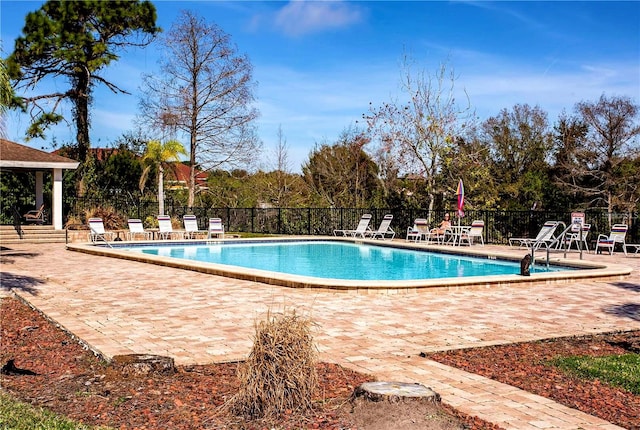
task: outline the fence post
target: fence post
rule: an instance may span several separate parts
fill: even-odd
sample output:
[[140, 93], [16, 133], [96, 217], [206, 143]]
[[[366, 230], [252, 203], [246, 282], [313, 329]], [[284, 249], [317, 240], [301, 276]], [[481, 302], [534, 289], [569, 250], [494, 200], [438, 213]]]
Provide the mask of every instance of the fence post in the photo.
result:
[[485, 228], [483, 233], [485, 237], [484, 238], [484, 243], [488, 244], [489, 242], [489, 232], [488, 234], [489, 228], [489, 222], [488, 211], [486, 210], [481, 211], [483, 212], [482, 218], [484, 219]]
[[254, 224], [255, 208], [252, 207], [250, 212], [251, 218], [251, 232], [254, 233], [255, 233]]

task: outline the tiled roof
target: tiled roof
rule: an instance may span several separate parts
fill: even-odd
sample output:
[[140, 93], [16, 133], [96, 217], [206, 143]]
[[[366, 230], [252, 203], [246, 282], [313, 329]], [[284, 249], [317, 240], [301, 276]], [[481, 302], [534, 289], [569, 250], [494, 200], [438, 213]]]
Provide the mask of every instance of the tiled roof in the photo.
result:
[[72, 159], [32, 148], [4, 139], [0, 139], [0, 168], [24, 168], [28, 169], [49, 168], [76, 169], [79, 163]]
[[[173, 179], [178, 182], [182, 182], [187, 183], [189, 179], [190, 173], [190, 166], [182, 163], [173, 163], [169, 175], [169, 180]], [[196, 185], [205, 185], [208, 177], [207, 173], [196, 169], [195, 176]], [[171, 178], [172, 172], [175, 176]]]

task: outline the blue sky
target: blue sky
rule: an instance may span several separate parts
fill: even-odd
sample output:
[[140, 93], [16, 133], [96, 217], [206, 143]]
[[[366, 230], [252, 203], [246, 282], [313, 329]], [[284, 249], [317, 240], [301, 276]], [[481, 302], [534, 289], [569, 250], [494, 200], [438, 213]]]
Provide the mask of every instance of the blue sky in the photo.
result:
[[[191, 2], [156, 1], [158, 24], [168, 30], [180, 9], [191, 9], [218, 25], [231, 36], [239, 51], [248, 55], [254, 67], [254, 77], [257, 82], [256, 102], [261, 114], [257, 127], [265, 148], [260, 165], [267, 170], [272, 169], [278, 130], [280, 126], [287, 141], [290, 169], [297, 172], [316, 144], [335, 141], [343, 130], [358, 121], [372, 102], [375, 107], [402, 95], [399, 91], [400, 66], [403, 53], [410, 53], [418, 68], [433, 74], [442, 62], [456, 71], [456, 91], [465, 92], [481, 120], [521, 103], [537, 105], [548, 112], [551, 125], [563, 110], [572, 111], [575, 103], [585, 100], [595, 101], [604, 93], [610, 96], [628, 96], [640, 104], [640, 2], [594, 1], [521, 1], [517, 2], [425, 1], [336, 1], [248, 2], [195, 1]], [[141, 74], [156, 72], [158, 54], [155, 46], [123, 52], [120, 60], [105, 71], [104, 75], [133, 95], [113, 95], [103, 87], [94, 92], [91, 137], [93, 146], [107, 146], [123, 133], [134, 128]], [[20, 36], [26, 13], [39, 9], [41, 1], [4, 1], [0, 5], [3, 58], [12, 51], [15, 38]], [[75, 132], [70, 125], [61, 125], [50, 131], [48, 139], [28, 142], [33, 147], [50, 149], [53, 136], [60, 142], [72, 141]], [[16, 114], [7, 117], [9, 139], [21, 142], [28, 119]], [[41, 88], [65, 88], [68, 83], [51, 81]]]

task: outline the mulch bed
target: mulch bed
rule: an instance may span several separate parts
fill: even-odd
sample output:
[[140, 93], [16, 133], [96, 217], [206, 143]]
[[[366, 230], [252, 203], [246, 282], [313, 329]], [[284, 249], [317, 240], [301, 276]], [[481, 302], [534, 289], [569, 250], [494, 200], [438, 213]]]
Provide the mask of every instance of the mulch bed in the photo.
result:
[[[277, 423], [255, 422], [248, 423], [228, 413], [221, 406], [238, 390], [237, 363], [188, 366], [178, 366], [178, 371], [171, 375], [148, 375], [144, 377], [123, 377], [113, 372], [107, 364], [97, 358], [67, 334], [56, 327], [27, 305], [14, 298], [1, 299], [0, 316], [2, 347], [0, 354], [0, 365], [15, 358], [15, 366], [37, 373], [37, 375], [0, 375], [2, 389], [19, 399], [91, 425], [104, 425], [124, 429], [156, 429], [160, 428], [183, 429], [255, 429], [270, 428], [345, 429], [354, 428], [350, 414], [349, 399], [355, 387], [373, 378], [332, 364], [318, 363], [319, 386], [314, 401], [314, 411], [303, 416], [292, 412], [282, 417]], [[496, 430], [500, 428], [474, 417], [469, 417], [446, 406], [447, 411], [463, 423], [464, 428], [475, 430]]]
[[451, 351], [440, 353], [426, 354], [427, 358], [508, 384], [538, 395], [546, 397], [567, 406], [601, 418], [619, 426], [629, 429], [640, 429], [640, 396], [623, 389], [610, 386], [595, 380], [591, 381], [569, 376], [557, 368], [548, 364], [549, 360], [559, 356], [599, 356], [623, 354], [631, 352], [638, 353], [640, 346], [640, 331], [625, 332], [597, 335], [574, 337], [498, 346]]
[[[270, 428], [275, 423], [257, 422], [248, 423], [228, 413], [221, 407], [238, 389], [237, 364], [232, 363], [178, 367], [177, 373], [168, 376], [156, 375], [123, 378], [69, 336], [19, 300], [5, 297], [0, 306], [2, 348], [0, 352], [0, 365], [13, 358], [17, 367], [36, 372], [35, 376], [14, 376], [0, 375], [2, 388], [22, 400], [51, 410], [87, 424], [104, 425], [125, 429], [152, 429], [161, 428], [184, 429], [255, 429]], [[629, 429], [640, 429], [640, 396], [599, 382], [574, 378], [549, 365], [548, 361], [556, 356], [624, 354], [639, 343], [640, 331], [577, 337], [427, 354], [428, 358], [509, 384], [548, 398]], [[332, 364], [320, 363], [318, 367], [319, 384], [312, 412], [304, 416], [291, 412], [275, 424], [279, 428], [354, 429], [348, 401], [355, 387], [373, 378]], [[458, 418], [467, 429], [500, 429], [475, 417], [469, 417], [446, 406], [450, 414]]]

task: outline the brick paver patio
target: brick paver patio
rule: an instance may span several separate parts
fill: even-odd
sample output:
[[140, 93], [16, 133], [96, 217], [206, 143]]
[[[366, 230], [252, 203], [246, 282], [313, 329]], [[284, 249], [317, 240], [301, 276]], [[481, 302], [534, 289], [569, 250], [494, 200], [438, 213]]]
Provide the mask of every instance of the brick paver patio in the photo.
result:
[[268, 311], [292, 310], [311, 317], [316, 324], [314, 336], [323, 361], [330, 361], [387, 380], [421, 383], [436, 390], [445, 402], [460, 410], [510, 429], [613, 429], [618, 427], [594, 417], [507, 385], [421, 358], [417, 354], [424, 352], [620, 330], [640, 329], [640, 255], [627, 257], [617, 252], [613, 257], [589, 254], [587, 259], [625, 264], [634, 268], [631, 277], [617, 281], [582, 281], [568, 284], [425, 291], [405, 294], [370, 294], [294, 289], [67, 251], [62, 244], [34, 245], [9, 245], [2, 252], [2, 295], [13, 291], [107, 358], [117, 354], [146, 353], [173, 356], [178, 364], [203, 363], [244, 359], [251, 348], [255, 321], [263, 319]]

